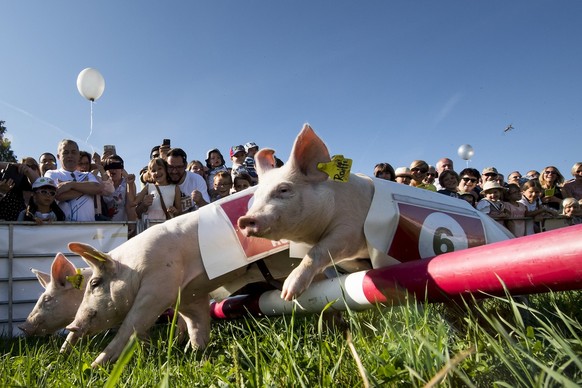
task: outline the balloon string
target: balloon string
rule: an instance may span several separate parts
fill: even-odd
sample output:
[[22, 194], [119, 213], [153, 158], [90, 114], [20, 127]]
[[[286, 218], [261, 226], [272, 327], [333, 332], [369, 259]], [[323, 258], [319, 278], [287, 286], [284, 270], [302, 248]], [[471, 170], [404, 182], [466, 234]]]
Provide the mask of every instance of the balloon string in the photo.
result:
[[86, 140], [87, 145], [89, 140], [89, 139], [92, 134], [93, 128], [93, 102], [91, 99], [90, 104], [90, 132]]

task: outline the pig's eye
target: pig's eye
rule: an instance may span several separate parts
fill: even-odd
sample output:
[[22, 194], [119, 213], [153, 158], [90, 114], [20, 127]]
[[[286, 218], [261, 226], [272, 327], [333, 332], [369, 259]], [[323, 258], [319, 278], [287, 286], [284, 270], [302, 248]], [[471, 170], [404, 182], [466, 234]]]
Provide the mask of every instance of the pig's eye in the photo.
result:
[[276, 197], [281, 198], [286, 198], [290, 197], [292, 193], [292, 189], [290, 185], [286, 183], [281, 183], [277, 188], [276, 193]]
[[102, 283], [102, 279], [100, 277], [96, 277], [91, 279], [90, 284], [91, 288], [93, 288], [97, 287]]

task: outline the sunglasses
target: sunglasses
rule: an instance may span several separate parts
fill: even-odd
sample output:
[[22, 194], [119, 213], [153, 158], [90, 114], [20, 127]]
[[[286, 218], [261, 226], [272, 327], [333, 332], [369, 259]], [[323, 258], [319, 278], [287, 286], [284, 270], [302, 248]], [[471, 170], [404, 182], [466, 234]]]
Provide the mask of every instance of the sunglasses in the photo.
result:
[[476, 178], [462, 177], [461, 179], [465, 182], [469, 182], [469, 181], [476, 184], [477, 180]]
[[431, 177], [436, 177], [437, 176], [436, 173], [428, 173], [427, 175]]
[[423, 174], [428, 172], [428, 169], [412, 168], [411, 171], [414, 172], [419, 172]]
[[490, 177], [494, 177], [498, 175], [499, 174], [492, 173], [488, 173], [483, 175]]
[[550, 170], [548, 171], [543, 172], [547, 175], [552, 175], [552, 174], [556, 175], [558, 173], [555, 171]]
[[48, 190], [42, 189], [41, 190], [37, 190], [36, 193], [39, 193], [44, 195], [48, 195], [52, 197], [54, 197], [56, 195], [56, 191], [52, 190]]

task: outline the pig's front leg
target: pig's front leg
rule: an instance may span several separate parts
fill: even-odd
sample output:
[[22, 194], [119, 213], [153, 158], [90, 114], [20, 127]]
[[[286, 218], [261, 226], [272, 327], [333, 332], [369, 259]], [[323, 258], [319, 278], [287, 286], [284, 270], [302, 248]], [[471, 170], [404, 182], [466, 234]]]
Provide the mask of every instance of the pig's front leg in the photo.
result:
[[298, 266], [289, 275], [285, 281], [282, 288], [281, 298], [285, 300], [290, 301], [305, 291], [309, 286], [315, 276], [323, 271], [326, 267], [330, 265], [333, 252], [328, 249], [323, 245], [317, 244], [311, 248], [306, 256], [302, 260]]
[[182, 304], [179, 309], [180, 314], [186, 322], [190, 339], [190, 342], [193, 349], [201, 349], [205, 348], [209, 341], [210, 335], [210, 323], [209, 300], [209, 295], [201, 295], [193, 298]]
[[75, 332], [72, 331], [68, 333], [68, 334], [65, 341], [61, 347], [60, 352], [61, 353], [65, 353], [69, 351], [75, 344], [79, 339], [79, 335]]
[[144, 292], [142, 288], [138, 293], [134, 304], [127, 315], [114, 338], [91, 365], [93, 367], [117, 360], [133, 333], [136, 332], [139, 337], [145, 335], [148, 329], [153, 325], [160, 314], [167, 309], [174, 297], [166, 295], [162, 297], [158, 293]]

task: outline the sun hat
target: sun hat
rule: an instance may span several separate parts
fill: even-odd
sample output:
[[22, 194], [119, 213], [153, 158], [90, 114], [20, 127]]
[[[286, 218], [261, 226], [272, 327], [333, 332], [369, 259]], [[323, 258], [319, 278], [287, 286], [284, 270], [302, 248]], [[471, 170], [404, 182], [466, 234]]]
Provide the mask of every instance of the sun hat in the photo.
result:
[[485, 175], [489, 173], [492, 173], [497, 175], [498, 173], [497, 169], [494, 167], [487, 167], [482, 170], [482, 175]]
[[412, 176], [410, 169], [407, 167], [398, 167], [395, 171], [395, 177], [407, 177], [411, 178]]
[[483, 186], [483, 188], [481, 192], [483, 194], [485, 194], [490, 191], [496, 189], [502, 190], [502, 191], [506, 189], [502, 186], [496, 181], [487, 181]]
[[50, 187], [57, 190], [57, 186], [54, 181], [50, 178], [45, 177], [41, 177], [36, 179], [32, 185], [32, 189], [35, 190], [42, 187]]

